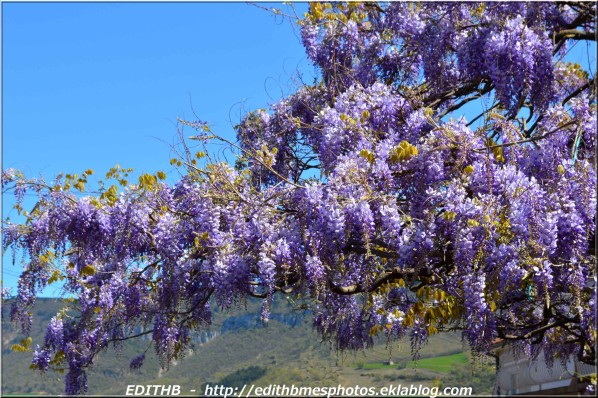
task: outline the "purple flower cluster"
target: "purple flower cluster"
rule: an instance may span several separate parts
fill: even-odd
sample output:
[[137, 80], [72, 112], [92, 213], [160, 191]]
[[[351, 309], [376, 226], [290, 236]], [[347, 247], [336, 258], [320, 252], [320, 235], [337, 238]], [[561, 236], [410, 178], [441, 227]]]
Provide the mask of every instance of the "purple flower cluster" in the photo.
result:
[[[321, 82], [305, 86], [267, 109], [250, 113], [237, 125], [238, 157], [235, 167], [219, 162], [192, 169], [173, 186], [161, 183], [129, 187], [113, 197], [76, 197], [57, 181], [30, 180], [11, 169], [2, 173], [3, 189], [12, 189], [20, 206], [25, 193], [37, 193], [40, 202], [23, 225], [4, 223], [4, 244], [25, 261], [10, 317], [27, 332], [32, 320], [28, 312], [42, 288], [61, 279], [65, 291], [78, 299], [64, 311], [77, 311], [78, 317], [55, 316], [48, 325], [44, 344], [35, 350], [33, 362], [41, 371], [62, 360], [69, 367], [65, 382], [68, 395], [86, 392], [86, 370], [100, 351], [135, 334], [150, 334], [164, 367], [184, 353], [192, 329], [210, 327], [213, 306], [224, 309], [244, 304], [249, 297], [262, 300], [262, 321], [267, 322], [275, 294], [297, 295], [311, 304], [315, 328], [339, 350], [367, 348], [382, 331], [390, 341], [408, 336], [415, 356], [430, 335], [447, 328], [458, 328], [476, 353], [486, 353], [495, 337], [514, 340], [516, 349], [528, 354], [560, 352], [595, 362], [595, 254], [592, 250], [596, 224], [596, 100], [590, 68], [553, 61], [568, 41], [579, 40], [595, 25], [595, 4], [525, 3], [423, 3], [415, 5], [399, 2], [389, 4], [313, 3], [300, 28], [308, 56], [321, 71]], [[483, 96], [488, 105], [476, 127], [461, 114], [461, 105]], [[144, 354], [130, 361], [132, 370], [143, 366]]]

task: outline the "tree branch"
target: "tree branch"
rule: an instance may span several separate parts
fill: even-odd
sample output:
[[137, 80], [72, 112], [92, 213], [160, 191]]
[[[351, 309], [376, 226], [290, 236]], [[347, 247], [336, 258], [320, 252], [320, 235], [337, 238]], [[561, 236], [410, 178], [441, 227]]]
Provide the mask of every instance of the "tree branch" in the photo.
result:
[[578, 30], [576, 29], [566, 29], [555, 33], [555, 38], [557, 40], [567, 39], [578, 40], [587, 40], [596, 41], [596, 32]]
[[[399, 279], [403, 279], [409, 276], [411, 277], [415, 276], [420, 277], [428, 277], [432, 275], [426, 267], [419, 270], [419, 271], [413, 268], [401, 269], [396, 267], [392, 269], [387, 270], [380, 274], [372, 284], [366, 287], [360, 284], [356, 284], [345, 286], [340, 286], [335, 284], [329, 276], [328, 283], [333, 292], [342, 295], [350, 295], [363, 292], [372, 292], [378, 289], [383, 284], [389, 281]], [[422, 286], [421, 284], [418, 288]]]

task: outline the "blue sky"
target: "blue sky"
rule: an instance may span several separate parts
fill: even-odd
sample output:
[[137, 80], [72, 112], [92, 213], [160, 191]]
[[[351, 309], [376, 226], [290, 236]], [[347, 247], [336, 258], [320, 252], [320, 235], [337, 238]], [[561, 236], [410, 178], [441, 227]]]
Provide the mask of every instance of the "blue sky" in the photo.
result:
[[[177, 178], [168, 162], [173, 155], [168, 147], [177, 140], [177, 118], [195, 119], [194, 112], [217, 132], [231, 138], [235, 136], [232, 127], [244, 112], [264, 107], [298, 87], [296, 76], [299, 70], [307, 82], [313, 81], [314, 69], [307, 60], [296, 24], [255, 6], [241, 3], [2, 3], [2, 167], [19, 169], [29, 176], [43, 176], [49, 180], [60, 172], [80, 172], [91, 167], [100, 178], [117, 163], [143, 173], [161, 170], [171, 173], [171, 181]], [[3, 257], [3, 286], [15, 286], [19, 268], [12, 266], [10, 254]], [[16, 219], [12, 198], [4, 196], [3, 215]], [[290, 13], [289, 7], [274, 3], [263, 3], [263, 7], [276, 7]], [[307, 8], [307, 4], [294, 4], [300, 16]]]

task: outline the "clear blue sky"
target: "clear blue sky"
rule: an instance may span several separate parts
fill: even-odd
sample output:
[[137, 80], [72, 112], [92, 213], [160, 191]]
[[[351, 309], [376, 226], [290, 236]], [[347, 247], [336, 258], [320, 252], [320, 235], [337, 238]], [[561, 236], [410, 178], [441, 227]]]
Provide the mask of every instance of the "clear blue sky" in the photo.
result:
[[[295, 76], [298, 69], [310, 83], [315, 71], [307, 60], [296, 24], [252, 5], [239, 3], [2, 3], [2, 168], [17, 168], [32, 176], [43, 176], [49, 180], [59, 172], [80, 172], [91, 167], [99, 177], [117, 163], [144, 172], [169, 171], [170, 145], [177, 140], [176, 118], [194, 119], [193, 111], [218, 133], [234, 137], [232, 126], [238, 122], [241, 113], [260, 108], [294, 91], [297, 86]], [[4, 287], [15, 286], [20, 267], [12, 266], [10, 254], [2, 257]], [[4, 197], [3, 215], [16, 219], [16, 212], [10, 209], [14, 202], [10, 197]], [[290, 13], [289, 7], [274, 3], [261, 3], [266, 7], [276, 7]], [[300, 16], [307, 8], [307, 4], [294, 4]]]

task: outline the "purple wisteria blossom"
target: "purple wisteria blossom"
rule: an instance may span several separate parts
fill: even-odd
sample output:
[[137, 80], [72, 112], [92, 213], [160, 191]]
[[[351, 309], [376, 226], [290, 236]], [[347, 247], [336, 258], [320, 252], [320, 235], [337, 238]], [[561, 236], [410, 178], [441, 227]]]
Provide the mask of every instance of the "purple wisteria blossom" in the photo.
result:
[[[485, 354], [495, 339], [512, 340], [516, 351], [534, 356], [541, 352], [572, 356], [595, 365], [596, 325], [596, 113], [595, 66], [562, 62], [563, 49], [595, 39], [596, 3], [470, 3], [313, 3], [299, 26], [309, 60], [319, 69], [321, 79], [266, 108], [249, 113], [238, 123], [236, 143], [212, 133], [208, 124], [185, 123], [224, 143], [237, 158], [234, 165], [212, 160], [201, 166], [190, 155], [178, 162], [182, 178], [172, 186], [161, 181], [164, 173], [148, 174], [120, 191], [106, 181], [101, 193], [77, 196], [71, 191], [78, 182], [67, 176], [52, 181], [29, 179], [13, 169], [2, 172], [2, 187], [15, 193], [19, 212], [27, 193], [40, 198], [23, 224], [3, 223], [4, 244], [24, 265], [9, 315], [27, 334], [32, 321], [29, 312], [42, 288], [60, 281], [65, 293], [77, 298], [47, 324], [46, 336], [33, 353], [33, 364], [41, 371], [66, 368], [66, 394], [85, 394], [88, 369], [100, 351], [141, 333], [150, 336], [164, 367], [181, 355], [190, 343], [190, 331], [210, 327], [213, 308], [223, 311], [252, 299], [262, 300], [262, 320], [267, 323], [275, 294], [299, 297], [311, 307], [315, 329], [341, 351], [369, 348], [379, 333], [390, 342], [408, 337], [415, 357], [430, 335], [447, 330], [460, 330], [475, 354]], [[480, 116], [465, 112], [464, 104], [476, 102]], [[144, 353], [130, 361], [132, 370], [143, 365]]]

